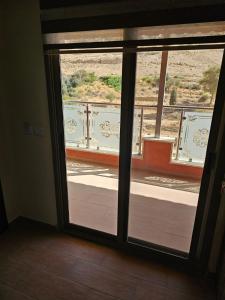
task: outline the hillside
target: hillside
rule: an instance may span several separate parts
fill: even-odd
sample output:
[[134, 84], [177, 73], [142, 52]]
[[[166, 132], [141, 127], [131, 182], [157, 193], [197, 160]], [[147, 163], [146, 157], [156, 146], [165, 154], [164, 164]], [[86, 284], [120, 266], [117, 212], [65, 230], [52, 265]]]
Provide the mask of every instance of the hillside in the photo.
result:
[[[186, 105], [196, 103], [204, 103], [209, 106], [211, 101], [211, 96], [203, 91], [199, 83], [205, 71], [213, 66], [220, 67], [222, 56], [222, 50], [212, 50], [191, 50], [173, 51], [169, 52], [167, 72], [167, 84], [170, 84], [170, 87], [166, 89], [165, 104], [169, 104], [172, 90], [175, 84], [176, 91], [175, 100], [176, 104], [181, 104]], [[122, 53], [91, 53], [89, 54], [69, 54], [61, 55], [61, 69], [64, 77], [68, 77], [81, 70], [92, 73], [98, 78], [105, 76], [121, 76], [122, 70]], [[137, 75], [136, 94], [137, 100], [136, 104], [147, 104], [151, 105], [157, 103], [158, 87], [158, 81], [160, 72], [161, 52], [143, 52], [138, 54], [137, 65]], [[108, 102], [118, 103], [120, 100], [120, 92], [98, 81], [89, 84], [85, 84], [78, 87], [64, 97], [68, 98], [72, 98], [79, 101]]]
[[[176, 75], [179, 73], [188, 77], [200, 78], [202, 73], [211, 65], [220, 65], [222, 57], [222, 50], [210, 50], [174, 51], [169, 53], [168, 66], [168, 73], [172, 75]], [[90, 72], [94, 72], [99, 76], [110, 74], [115, 74], [120, 75], [122, 67], [121, 65], [122, 59], [122, 54], [116, 53], [107, 53], [95, 54], [92, 53], [88, 54], [71, 54], [61, 55], [62, 69], [62, 73], [66, 75], [72, 75], [76, 69], [84, 69]], [[138, 54], [138, 72], [143, 76], [151, 74], [158, 75], [159, 71], [161, 55], [159, 52], [144, 52]]]
[[[70, 100], [90, 102], [115, 103], [120, 103], [120, 88], [115, 84], [115, 80], [120, 80], [122, 71], [122, 54], [116, 53], [92, 54], [71, 54], [61, 55], [61, 70], [63, 77], [64, 90], [63, 99]], [[201, 50], [183, 51], [169, 51], [166, 86], [164, 104], [177, 105], [196, 105], [201, 107], [214, 105], [214, 97], [200, 82], [203, 77], [205, 71], [212, 67], [216, 68], [219, 72], [223, 50]], [[158, 97], [158, 87], [161, 59], [161, 52], [143, 52], [138, 54], [137, 67], [136, 92], [136, 99], [135, 104], [144, 105], [156, 105]], [[180, 110], [172, 109], [164, 109], [161, 129], [163, 134], [167, 136], [176, 136], [179, 130], [180, 114]], [[152, 135], [154, 132], [156, 113], [156, 108], [145, 108], [144, 112], [143, 135]], [[76, 74], [76, 82], [73, 87], [69, 86], [69, 91], [65, 92], [66, 84], [70, 83], [71, 76]], [[101, 77], [107, 77], [111, 80], [113, 84], [103, 81]], [[218, 72], [212, 80], [217, 84]], [[82, 74], [87, 77], [79, 78]]]

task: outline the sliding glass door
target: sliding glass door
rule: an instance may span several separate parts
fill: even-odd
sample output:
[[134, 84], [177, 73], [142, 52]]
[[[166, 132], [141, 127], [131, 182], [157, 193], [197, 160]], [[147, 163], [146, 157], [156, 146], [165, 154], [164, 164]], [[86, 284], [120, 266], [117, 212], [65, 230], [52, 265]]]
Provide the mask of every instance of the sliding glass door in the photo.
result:
[[122, 57], [121, 53], [81, 53], [77, 54], [64, 54], [60, 55], [60, 59], [62, 90], [65, 146], [67, 175], [69, 218], [69, 223], [115, 235], [117, 234], [118, 196], [118, 167], [119, 157], [121, 92]]
[[[199, 238], [200, 230], [210, 174], [206, 172], [205, 164], [212, 119], [214, 136], [210, 140], [210, 154], [214, 151], [221, 115], [218, 104], [222, 107], [220, 88], [219, 101], [216, 95], [223, 53], [223, 49], [217, 49], [215, 45], [208, 46], [203, 43], [199, 47], [192, 44], [179, 46], [179, 37], [177, 43], [170, 47], [166, 46], [149, 47], [145, 46], [111, 48], [59, 50], [57, 54], [50, 55], [47, 62], [51, 75], [51, 88], [57, 90], [52, 94], [53, 104], [57, 95], [57, 113], [54, 121], [58, 130], [55, 135], [60, 137], [55, 144], [58, 149], [59, 170], [63, 173], [59, 185], [63, 182], [62, 195], [62, 222], [65, 228], [79, 235], [127, 249], [131, 249], [149, 252], [163, 250], [161, 253], [173, 254], [175, 258], [186, 257], [193, 252], [193, 230], [196, 244]], [[218, 113], [215, 123], [214, 109]], [[198, 215], [199, 200], [202, 204]], [[203, 187], [202, 180], [207, 177], [205, 181]]]
[[223, 51], [222, 49], [212, 49], [208, 50], [187, 50], [148, 52], [138, 53], [137, 64], [135, 109], [139, 109], [139, 116], [138, 123], [134, 115], [134, 126], [133, 139], [136, 139], [137, 126], [139, 131], [138, 150], [133, 152], [129, 204], [129, 219], [128, 240], [141, 244], [148, 245], [154, 244], [186, 253], [189, 253], [198, 202], [199, 194], [204, 166], [209, 135], [214, 107]]

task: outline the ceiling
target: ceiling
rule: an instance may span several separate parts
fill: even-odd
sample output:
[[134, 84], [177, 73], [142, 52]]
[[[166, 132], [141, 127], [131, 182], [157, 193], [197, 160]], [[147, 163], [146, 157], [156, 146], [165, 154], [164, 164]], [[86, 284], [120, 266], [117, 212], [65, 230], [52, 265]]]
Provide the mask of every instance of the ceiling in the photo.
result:
[[49, 9], [58, 8], [62, 7], [87, 5], [92, 4], [102, 4], [110, 2], [119, 2], [122, 0], [75, 0], [77, 1], [71, 0], [39, 0], [41, 9]]

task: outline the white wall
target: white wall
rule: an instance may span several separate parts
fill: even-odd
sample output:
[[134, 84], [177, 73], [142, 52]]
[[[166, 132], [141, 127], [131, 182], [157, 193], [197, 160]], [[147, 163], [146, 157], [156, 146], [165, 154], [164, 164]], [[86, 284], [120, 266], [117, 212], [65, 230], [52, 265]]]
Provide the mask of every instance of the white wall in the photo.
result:
[[[3, 12], [5, 17], [3, 27], [5, 35], [5, 46], [2, 50], [5, 68], [0, 71], [3, 79], [5, 95], [1, 112], [3, 115], [4, 140], [1, 146], [2, 150], [0, 159], [3, 163], [1, 175], [8, 217], [11, 220], [19, 215], [52, 224], [56, 224], [56, 205], [54, 189], [54, 182], [50, 134], [47, 95], [46, 88], [42, 44], [40, 22], [40, 13], [38, 0], [23, 0], [19, 1], [15, 0], [9, 1], [5, 0]], [[24, 122], [28, 122], [33, 126], [39, 128], [43, 128], [44, 136], [24, 135]]]

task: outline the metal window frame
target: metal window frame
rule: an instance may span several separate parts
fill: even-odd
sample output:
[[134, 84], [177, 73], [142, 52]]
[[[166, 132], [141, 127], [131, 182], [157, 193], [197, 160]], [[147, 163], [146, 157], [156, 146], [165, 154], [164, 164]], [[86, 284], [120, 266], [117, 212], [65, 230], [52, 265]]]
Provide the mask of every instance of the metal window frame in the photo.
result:
[[128, 234], [129, 205], [130, 183], [130, 174], [132, 154], [132, 147], [133, 125], [135, 95], [136, 68], [137, 54], [135, 53], [123, 52], [122, 82], [121, 103], [121, 113], [120, 142], [119, 165], [119, 178], [118, 201], [118, 240], [121, 245], [127, 242]]
[[[206, 156], [205, 166], [203, 172], [200, 194], [205, 195], [205, 197], [199, 197], [199, 203], [197, 209], [193, 233], [193, 239], [190, 250], [191, 258], [195, 262], [197, 258], [197, 268], [207, 273], [207, 266], [211, 252], [213, 239], [216, 227], [217, 219], [221, 197], [221, 185], [224, 177], [225, 163], [225, 158], [224, 154], [225, 148], [225, 128], [223, 125], [223, 121], [225, 118], [225, 103], [224, 99], [225, 81], [225, 50], [223, 56], [218, 84], [214, 109]], [[198, 239], [198, 234], [202, 236], [202, 238]], [[205, 208], [209, 209], [205, 212]], [[208, 188], [209, 193], [206, 192]]]
[[161, 60], [161, 64], [159, 82], [158, 96], [157, 107], [156, 117], [155, 132], [155, 137], [158, 138], [160, 137], [161, 130], [161, 126], [163, 110], [163, 105], [165, 93], [166, 77], [167, 71], [168, 55], [168, 51], [164, 51], [166, 50], [162, 51]]
[[115, 14], [99, 16], [82, 17], [78, 18], [60, 19], [46, 21], [42, 21], [42, 32], [45, 33], [63, 32], [82, 31], [104, 29], [126, 28], [130, 28], [148, 26], [157, 26], [172, 25], [196, 23], [200, 23], [221, 21], [225, 20], [224, 12], [225, 8], [225, 3], [206, 5], [198, 5], [196, 2], [196, 5], [176, 8], [171, 5], [171, 9], [144, 10], [137, 12], [119, 14], [115, 15]]
[[80, 49], [88, 49], [111, 48], [113, 49], [118, 48], [124, 48], [126, 52], [126, 50], [132, 51], [132, 47], [136, 51], [140, 51], [136, 47], [140, 46], [149, 47], [155, 47], [156, 50], [162, 47], [168, 48], [167, 50], [171, 49], [176, 50], [173, 48], [180, 48], [184, 47], [185, 51], [189, 47], [196, 49], [202, 48], [206, 47], [205, 45], [209, 45], [207, 47], [215, 47], [216, 43], [219, 48], [221, 43], [223, 48], [225, 41], [225, 35], [221, 35], [219, 36], [203, 36], [189, 37], [167, 38], [158, 38], [160, 39], [154, 38], [155, 39], [137, 40], [110, 41], [104, 42], [69, 43], [61, 44], [44, 44], [44, 50], [59, 49], [63, 50]]
[[8, 222], [6, 214], [5, 206], [4, 202], [3, 189], [2, 191], [1, 181], [0, 184], [0, 233], [6, 230], [8, 226]]
[[[201, 256], [197, 258], [200, 234], [205, 208], [204, 202], [208, 184], [212, 179], [209, 175], [209, 170], [213, 167], [212, 160], [216, 138], [215, 132], [218, 132], [222, 116], [223, 100], [223, 91], [225, 71], [225, 59], [223, 59], [217, 93], [215, 109], [213, 114], [212, 127], [210, 134], [206, 157], [205, 165], [194, 227], [190, 252], [187, 257], [187, 254], [173, 249], [149, 243], [143, 243], [134, 239], [128, 241], [128, 219], [130, 174], [132, 131], [134, 103], [135, 75], [136, 67], [136, 53], [133, 47], [126, 48], [123, 54], [123, 81], [121, 111], [120, 152], [120, 156], [119, 175], [120, 173], [118, 212], [118, 242], [116, 237], [112, 235], [69, 223], [68, 200], [66, 177], [63, 124], [61, 91], [59, 58], [60, 52], [58, 49], [45, 51], [45, 60], [46, 68], [49, 104], [49, 110], [51, 121], [51, 126], [55, 174], [56, 189], [58, 213], [59, 227], [63, 230], [81, 237], [105, 244], [134, 253], [148, 257], [158, 258], [162, 261], [193, 269], [197, 268], [203, 270], [206, 266], [210, 251], [210, 246], [206, 249], [200, 250]], [[205, 234], [203, 244], [210, 242], [212, 239], [213, 227], [209, 234]], [[210, 219], [216, 221], [216, 208]], [[129, 79], [133, 84], [128, 85]], [[163, 51], [162, 46], [158, 51]], [[216, 176], [214, 176], [214, 183], [215, 185]], [[176, 51], [180, 48], [176, 46]], [[191, 49], [188, 45], [186, 49]], [[160, 40], [157, 41], [161, 45]], [[184, 46], [180, 49], [184, 50]], [[206, 45], [204, 49], [208, 49]]]

